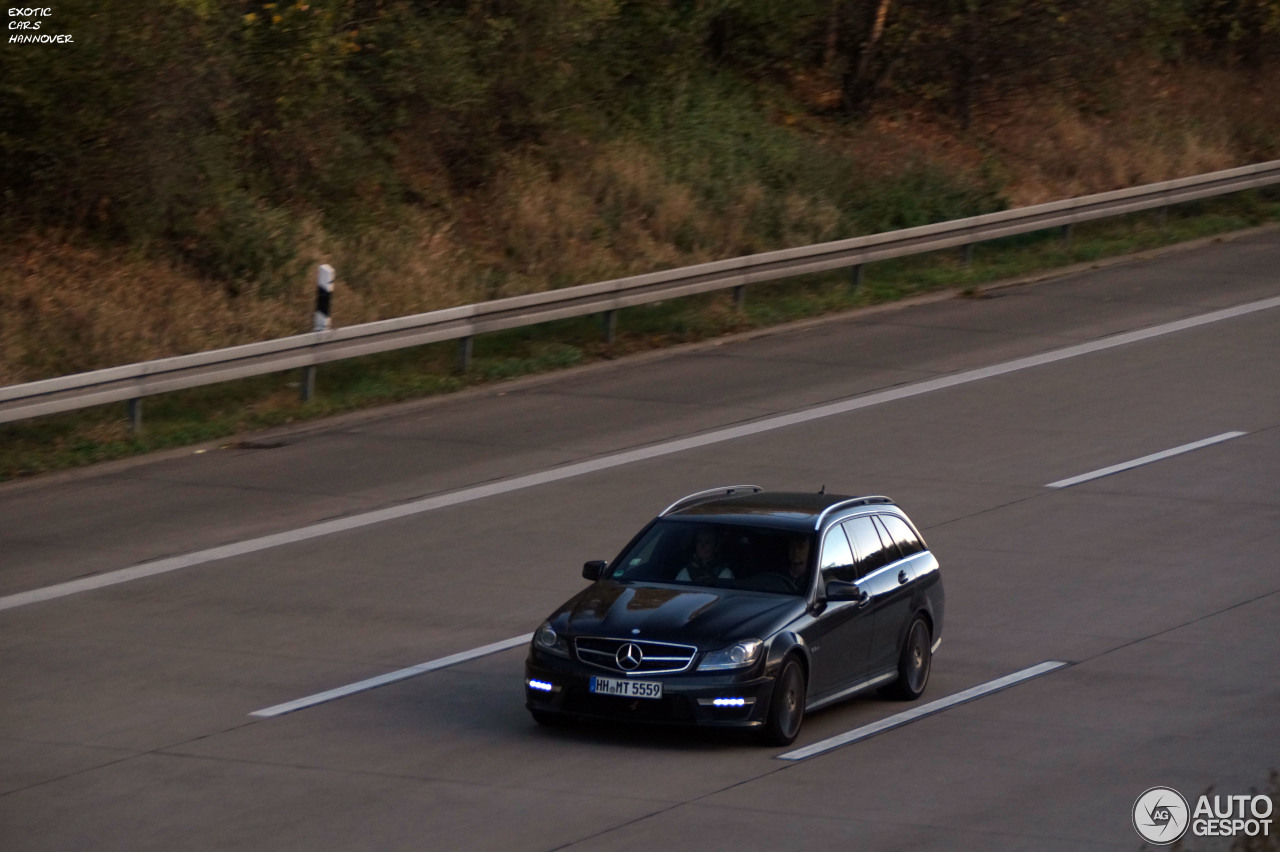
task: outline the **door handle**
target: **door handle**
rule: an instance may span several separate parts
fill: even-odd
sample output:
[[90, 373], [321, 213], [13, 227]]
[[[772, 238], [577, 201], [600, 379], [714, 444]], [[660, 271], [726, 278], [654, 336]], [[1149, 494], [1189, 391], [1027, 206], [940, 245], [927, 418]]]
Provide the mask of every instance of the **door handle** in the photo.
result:
[[905, 570], [900, 570], [898, 574], [898, 583], [903, 584], [907, 583], [909, 578]]

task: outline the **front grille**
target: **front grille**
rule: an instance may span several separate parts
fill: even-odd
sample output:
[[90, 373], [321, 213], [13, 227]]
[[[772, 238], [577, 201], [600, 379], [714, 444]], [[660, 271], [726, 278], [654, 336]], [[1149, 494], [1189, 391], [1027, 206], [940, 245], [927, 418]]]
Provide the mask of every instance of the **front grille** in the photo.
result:
[[[584, 663], [614, 672], [626, 674], [652, 674], [681, 672], [689, 668], [698, 649], [694, 646], [648, 641], [591, 637], [579, 637], [574, 641], [578, 657]], [[639, 651], [641, 657], [639, 665], [633, 668], [624, 668], [618, 664], [619, 651], [626, 645], [634, 645]]]

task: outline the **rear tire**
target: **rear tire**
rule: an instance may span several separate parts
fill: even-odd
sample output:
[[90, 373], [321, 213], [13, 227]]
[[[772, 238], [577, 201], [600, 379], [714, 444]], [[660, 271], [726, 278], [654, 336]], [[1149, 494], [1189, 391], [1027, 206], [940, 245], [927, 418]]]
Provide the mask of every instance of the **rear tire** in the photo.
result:
[[931, 670], [932, 651], [930, 630], [924, 618], [917, 616], [911, 623], [900, 655], [897, 680], [883, 689], [882, 694], [886, 697], [897, 700], [910, 701], [916, 700], [925, 691]]
[[761, 736], [762, 743], [772, 746], [783, 746], [791, 744], [797, 737], [803, 723], [807, 683], [802, 666], [794, 657], [789, 657], [784, 663], [773, 690], [767, 718]]

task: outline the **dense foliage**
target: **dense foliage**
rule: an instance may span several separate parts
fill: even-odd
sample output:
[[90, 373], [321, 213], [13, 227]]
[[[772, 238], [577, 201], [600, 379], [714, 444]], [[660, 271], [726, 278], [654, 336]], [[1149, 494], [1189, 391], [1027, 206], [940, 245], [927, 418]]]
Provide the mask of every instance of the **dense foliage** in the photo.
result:
[[[1280, 0], [536, 0], [300, 0], [292, 4], [203, 0], [62, 0], [55, 9], [58, 30], [75, 34], [74, 46], [7, 46], [0, 54], [0, 187], [4, 200], [3, 226], [11, 235], [55, 227], [177, 258], [236, 293], [289, 272], [307, 217], [336, 232], [358, 230], [407, 208], [445, 211], [485, 190], [516, 153], [555, 176], [578, 167], [578, 146], [634, 139], [704, 204], [725, 209], [741, 201], [730, 185], [745, 173], [771, 201], [760, 206], [756, 243], [882, 229], [992, 209], [1000, 203], [994, 184], [908, 168], [917, 192], [864, 192], [873, 179], [780, 122], [761, 99], [769, 91], [793, 124], [797, 113], [856, 123], [884, 104], [913, 103], [967, 125], [977, 112], [1015, 109], [1020, 96], [1047, 88], [1103, 103], [1117, 62], [1141, 54], [1162, 62], [1198, 61], [1249, 69], [1280, 53]], [[783, 209], [796, 186], [830, 206], [838, 224], [791, 236]]]

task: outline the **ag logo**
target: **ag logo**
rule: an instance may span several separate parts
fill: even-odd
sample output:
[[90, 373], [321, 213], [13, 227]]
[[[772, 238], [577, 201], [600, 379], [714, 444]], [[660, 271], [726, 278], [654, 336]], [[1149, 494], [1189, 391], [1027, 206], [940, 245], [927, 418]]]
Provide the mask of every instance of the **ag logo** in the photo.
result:
[[1176, 842], [1186, 833], [1189, 823], [1189, 810], [1185, 798], [1174, 789], [1166, 787], [1153, 787], [1144, 792], [1134, 803], [1132, 817], [1134, 828], [1143, 839], [1154, 845], [1162, 846]]

